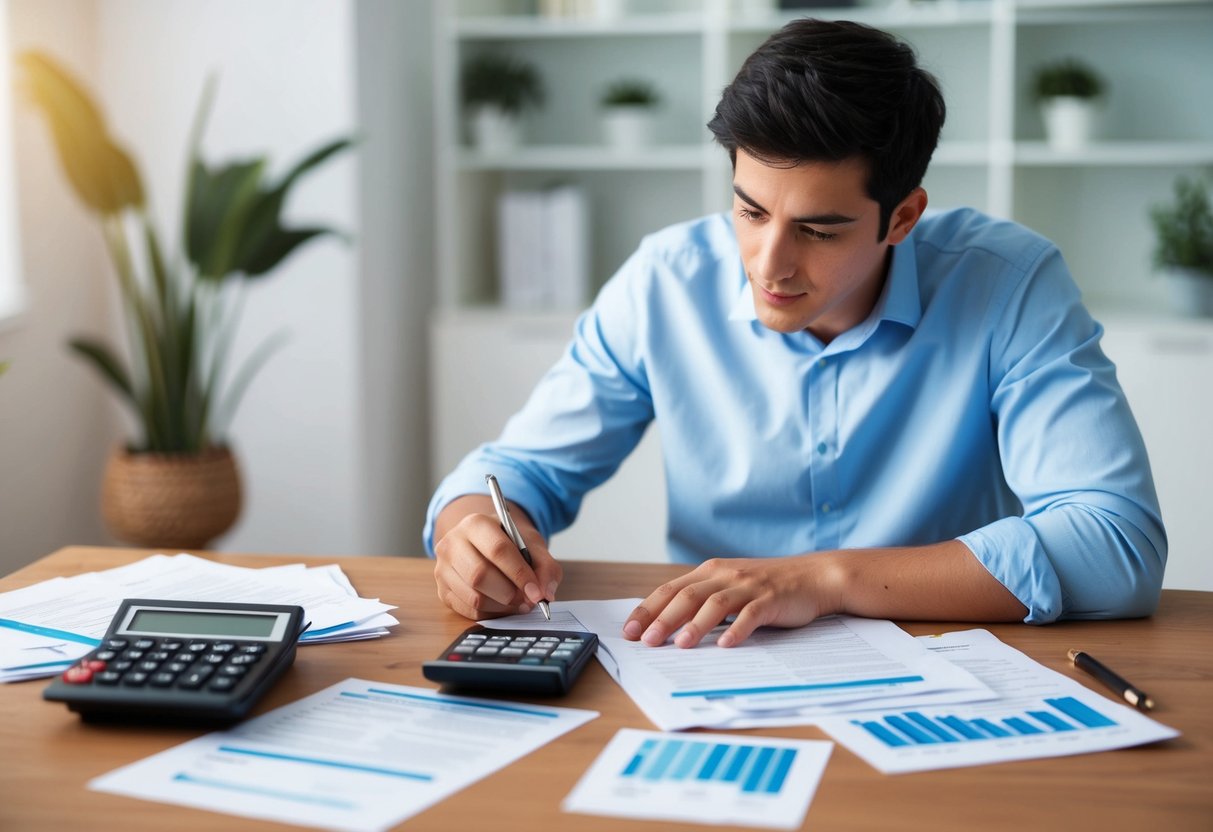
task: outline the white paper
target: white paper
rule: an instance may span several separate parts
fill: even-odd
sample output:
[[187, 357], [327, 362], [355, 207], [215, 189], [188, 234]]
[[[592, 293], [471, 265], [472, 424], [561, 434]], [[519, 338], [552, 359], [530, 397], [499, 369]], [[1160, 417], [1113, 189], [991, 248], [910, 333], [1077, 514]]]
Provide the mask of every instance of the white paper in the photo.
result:
[[[598, 659], [656, 726], [666, 731], [700, 727], [734, 728], [815, 723], [821, 716], [870, 706], [877, 701], [889, 704], [971, 701], [993, 698], [995, 694], [970, 673], [937, 656], [891, 622], [842, 616], [829, 617], [797, 629], [762, 628], [737, 647], [721, 648], [714, 643], [723, 627], [714, 631], [693, 649], [678, 648], [671, 642], [656, 648], [622, 638], [623, 623], [641, 599], [623, 599], [606, 601], [569, 601], [553, 604], [553, 614], [570, 615], [599, 637]], [[484, 622], [491, 626], [531, 626], [535, 612]]]
[[1001, 696], [998, 700], [961, 706], [888, 709], [820, 720], [820, 727], [874, 767], [885, 773], [900, 773], [1101, 751], [1159, 741], [1179, 736], [1178, 732], [1128, 707], [1094, 693], [1076, 681], [1043, 666], [983, 630], [968, 630], [920, 638], [930, 649], [977, 675]]
[[88, 784], [90, 789], [202, 809], [327, 829], [372, 832], [389, 828], [596, 717], [597, 712], [445, 695], [432, 690], [350, 679], [251, 720], [230, 731], [212, 733], [97, 778]]
[[376, 599], [360, 598], [337, 564], [310, 568], [300, 563], [262, 568], [239, 567], [212, 562], [185, 553], [174, 556], [159, 554], [113, 569], [59, 578], [0, 594], [0, 683], [55, 675], [100, 643], [123, 599], [136, 597], [183, 600], [301, 605], [311, 626], [300, 640], [301, 644], [357, 640], [382, 636], [399, 621], [387, 612], [395, 608]]
[[799, 829], [833, 750], [830, 742], [705, 733], [679, 734], [623, 729], [618, 732], [562, 804], [565, 811], [617, 817], [717, 825], [739, 825], [780, 829]]

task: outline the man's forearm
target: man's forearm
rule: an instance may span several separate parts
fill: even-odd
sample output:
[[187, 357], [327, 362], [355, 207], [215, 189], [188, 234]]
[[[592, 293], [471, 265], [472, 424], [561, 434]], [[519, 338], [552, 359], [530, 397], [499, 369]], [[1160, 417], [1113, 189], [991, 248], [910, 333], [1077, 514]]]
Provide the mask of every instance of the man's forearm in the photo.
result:
[[850, 550], [829, 554], [836, 559], [841, 585], [840, 601], [845, 613], [872, 618], [958, 621], [1020, 621], [1027, 615], [1027, 608], [1005, 587], [989, 573], [973, 553], [960, 541], [953, 540], [921, 547]]

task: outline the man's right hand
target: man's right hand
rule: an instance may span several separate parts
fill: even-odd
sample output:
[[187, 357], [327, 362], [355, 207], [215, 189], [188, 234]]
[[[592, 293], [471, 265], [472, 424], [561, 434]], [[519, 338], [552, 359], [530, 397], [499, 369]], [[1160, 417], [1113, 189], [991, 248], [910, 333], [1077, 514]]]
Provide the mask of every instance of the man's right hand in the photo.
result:
[[528, 565], [499, 522], [489, 495], [465, 495], [454, 500], [442, 509], [435, 522], [435, 579], [439, 598], [454, 611], [471, 620], [529, 612], [539, 600], [553, 600], [562, 576], [561, 566], [552, 558], [545, 541], [535, 528], [526, 512], [515, 504], [509, 503], [509, 511], [532, 557], [534, 568]]

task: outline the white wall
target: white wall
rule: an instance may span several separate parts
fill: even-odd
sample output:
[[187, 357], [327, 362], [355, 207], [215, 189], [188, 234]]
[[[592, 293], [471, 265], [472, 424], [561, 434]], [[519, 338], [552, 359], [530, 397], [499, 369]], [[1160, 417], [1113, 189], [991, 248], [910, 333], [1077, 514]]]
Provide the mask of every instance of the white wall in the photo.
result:
[[[67, 544], [104, 540], [97, 495], [106, 453], [117, 432], [108, 394], [91, 371], [67, 352], [67, 339], [76, 334], [102, 335], [108, 328], [109, 275], [104, 271], [105, 252], [92, 217], [79, 206], [62, 177], [43, 121], [18, 99], [13, 117], [21, 263], [28, 296], [25, 312], [0, 330], [0, 355], [13, 365], [0, 382], [0, 571], [6, 573]], [[15, 0], [9, 3], [9, 40], [4, 55], [35, 47], [53, 48], [67, 66], [87, 78], [94, 73], [96, 62], [95, 6], [91, 0]]]
[[[329, 224], [355, 235], [352, 247], [330, 238], [305, 246], [249, 292], [235, 354], [246, 355], [268, 334], [286, 328], [291, 339], [263, 370], [241, 405], [230, 437], [242, 463], [246, 489], [245, 515], [216, 548], [244, 551], [417, 554], [428, 489], [424, 320], [431, 306], [430, 135], [429, 3], [424, 0], [208, 0], [13, 0], [13, 43], [43, 48], [67, 64], [98, 95], [115, 133], [137, 160], [167, 243], [176, 251], [187, 135], [206, 76], [218, 70], [220, 86], [202, 146], [209, 162], [268, 152], [273, 175], [335, 136], [360, 132], [363, 144], [301, 181], [285, 211], [288, 224]], [[109, 446], [133, 431], [106, 388], [64, 347], [70, 332], [104, 333], [121, 344], [122, 331], [109, 313], [116, 293], [92, 218], [80, 208], [60, 172], [41, 118], [23, 107], [18, 117], [22, 244], [33, 298], [17, 328], [0, 335], [0, 356], [15, 360], [0, 389], [0, 567], [6, 572], [69, 543], [109, 543], [97, 507], [103, 461]]]

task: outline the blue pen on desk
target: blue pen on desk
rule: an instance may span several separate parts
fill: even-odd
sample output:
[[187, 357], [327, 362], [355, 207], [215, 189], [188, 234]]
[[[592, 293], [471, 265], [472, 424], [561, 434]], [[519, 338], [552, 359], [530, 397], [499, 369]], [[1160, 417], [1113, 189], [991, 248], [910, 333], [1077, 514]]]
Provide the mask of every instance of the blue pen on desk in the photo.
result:
[[[503, 529], [520, 551], [527, 565], [533, 567], [532, 558], [519, 532], [508, 511], [506, 503], [495, 476], [488, 473], [485, 478], [490, 490], [490, 495], [501, 525]], [[538, 604], [546, 619], [551, 621], [551, 614], [548, 601], [540, 600]]]

